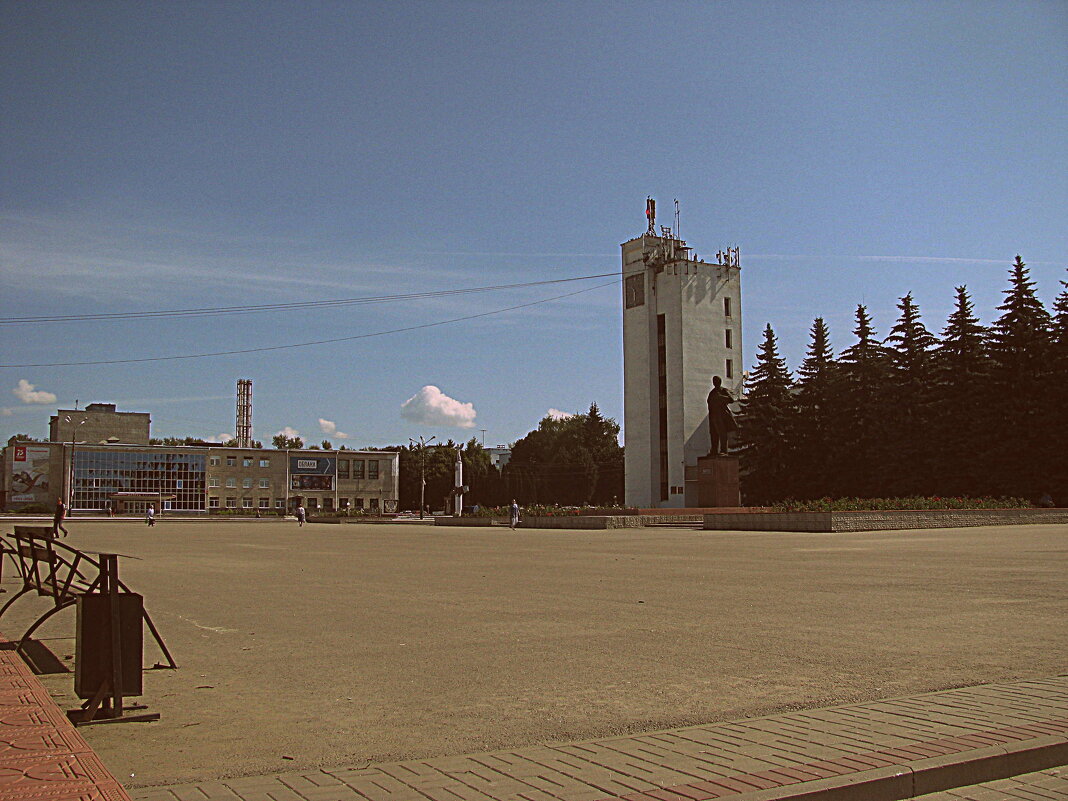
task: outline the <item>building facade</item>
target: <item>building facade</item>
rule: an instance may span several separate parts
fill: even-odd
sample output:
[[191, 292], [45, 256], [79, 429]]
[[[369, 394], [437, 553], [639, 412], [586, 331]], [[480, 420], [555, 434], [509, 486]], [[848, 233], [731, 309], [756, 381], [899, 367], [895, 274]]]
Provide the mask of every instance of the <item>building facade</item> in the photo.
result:
[[49, 420], [49, 442], [98, 442], [107, 441], [143, 445], [149, 445], [150, 417], [149, 413], [131, 412], [117, 412], [115, 404], [91, 403], [83, 410], [59, 410]]
[[[42, 505], [50, 510], [61, 497], [73, 512], [143, 512], [150, 503], [163, 512], [203, 514], [233, 509], [251, 514], [290, 511], [303, 504], [310, 513], [350, 509], [384, 513], [396, 511], [399, 488], [399, 453], [395, 451], [289, 450], [211, 446], [148, 446], [148, 414], [115, 412], [112, 404], [92, 404], [83, 411], [62, 410], [50, 419], [50, 432], [66, 439], [44, 442], [10, 441], [1, 454], [2, 479], [0, 503], [5, 510]], [[138, 442], [116, 441], [125, 426], [135, 426]]]
[[648, 232], [622, 244], [625, 457], [625, 504], [641, 508], [697, 506], [697, 460], [710, 450], [706, 398], [716, 374], [737, 400], [742, 390], [741, 289], [738, 249], [730, 248], [717, 254], [714, 263], [702, 260], [667, 226], [656, 232], [650, 207]]

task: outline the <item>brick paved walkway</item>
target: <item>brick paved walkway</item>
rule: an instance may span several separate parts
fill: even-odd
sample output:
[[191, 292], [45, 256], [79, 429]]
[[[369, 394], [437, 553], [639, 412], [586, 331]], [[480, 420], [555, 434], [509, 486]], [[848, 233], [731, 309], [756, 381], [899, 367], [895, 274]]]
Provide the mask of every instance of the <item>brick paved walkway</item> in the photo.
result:
[[722, 798], [738, 801], [792, 797], [886, 799], [909, 798], [1068, 764], [1068, 675], [1049, 679], [980, 686], [885, 701], [821, 709], [639, 735], [460, 756], [131, 790], [134, 801], [611, 801], [705, 801]]
[[69, 799], [81, 801], [129, 801], [129, 797], [59, 708], [40, 682], [14, 650], [14, 645], [0, 636], [0, 798], [4, 801], [65, 801]]

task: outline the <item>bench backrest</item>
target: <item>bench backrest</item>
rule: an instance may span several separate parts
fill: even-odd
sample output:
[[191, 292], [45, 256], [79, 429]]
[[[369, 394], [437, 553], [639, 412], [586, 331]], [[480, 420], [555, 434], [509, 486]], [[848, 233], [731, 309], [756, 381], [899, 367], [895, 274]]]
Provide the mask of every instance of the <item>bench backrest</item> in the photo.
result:
[[57, 603], [72, 599], [75, 591], [83, 591], [90, 585], [90, 581], [79, 569], [84, 556], [74, 549], [69, 549], [73, 555], [71, 559], [56, 550], [50, 528], [38, 526], [15, 526], [15, 532], [11, 537], [15, 546], [11, 552], [16, 559], [25, 590], [33, 590], [39, 595], [53, 598]]

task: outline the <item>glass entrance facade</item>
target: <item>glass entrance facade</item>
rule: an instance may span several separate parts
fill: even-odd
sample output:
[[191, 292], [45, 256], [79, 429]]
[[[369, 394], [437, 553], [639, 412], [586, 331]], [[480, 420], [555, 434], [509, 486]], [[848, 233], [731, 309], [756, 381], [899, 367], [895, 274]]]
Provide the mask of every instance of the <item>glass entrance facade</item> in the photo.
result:
[[99, 450], [76, 450], [74, 456], [72, 509], [81, 510], [104, 510], [107, 499], [114, 493], [158, 493], [164, 496], [174, 496], [168, 508], [183, 511], [205, 511], [205, 499], [207, 451], [154, 452], [134, 451], [107, 448]]

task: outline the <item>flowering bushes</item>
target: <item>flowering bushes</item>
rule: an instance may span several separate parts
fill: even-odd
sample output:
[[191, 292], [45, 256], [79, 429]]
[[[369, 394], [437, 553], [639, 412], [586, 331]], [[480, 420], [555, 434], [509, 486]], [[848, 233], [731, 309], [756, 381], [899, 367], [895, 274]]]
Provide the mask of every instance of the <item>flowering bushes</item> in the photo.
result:
[[[582, 507], [532, 504], [520, 507], [521, 516], [548, 516], [552, 517], [567, 516], [624, 515], [638, 514], [637, 509], [614, 506], [582, 506]], [[465, 516], [504, 518], [508, 518], [510, 514], [510, 506], [501, 506], [497, 507], [479, 507], [475, 513], [465, 512]]]
[[953, 509], [995, 509], [1028, 508], [1032, 505], [1025, 499], [1014, 497], [922, 497], [915, 496], [898, 498], [826, 498], [804, 501], [786, 500], [772, 506], [770, 511], [779, 512], [813, 512], [858, 511]]

